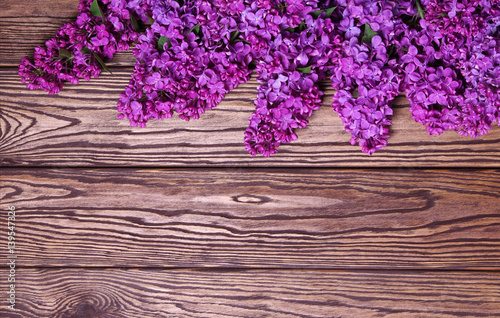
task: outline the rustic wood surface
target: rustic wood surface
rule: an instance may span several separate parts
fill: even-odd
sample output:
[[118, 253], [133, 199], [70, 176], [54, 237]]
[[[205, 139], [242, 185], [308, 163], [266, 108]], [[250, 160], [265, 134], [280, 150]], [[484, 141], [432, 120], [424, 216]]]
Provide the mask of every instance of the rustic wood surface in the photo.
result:
[[[412, 120], [405, 97], [397, 98], [389, 146], [370, 157], [351, 145], [339, 119], [329, 106], [333, 91], [325, 81], [324, 106], [313, 115], [309, 126], [297, 132], [300, 140], [280, 146], [278, 154], [270, 158], [252, 157], [243, 149], [243, 134], [252, 111], [257, 84], [254, 78], [229, 94], [217, 109], [205, 113], [200, 120], [186, 122], [177, 118], [149, 123], [147, 129], [136, 128], [116, 118], [116, 101], [130, 77], [134, 60], [130, 51], [121, 53], [108, 63], [115, 75], [103, 73], [99, 79], [66, 86], [61, 93], [52, 97], [41, 91], [28, 91], [17, 76], [18, 60], [52, 37], [59, 26], [76, 18], [78, 0], [3, 0], [0, 15], [0, 223], [7, 232], [7, 206], [16, 205], [16, 311], [8, 310], [6, 296], [0, 300], [0, 318], [270, 317], [407, 318], [500, 317], [500, 127], [495, 126], [489, 134], [473, 140], [449, 131], [438, 137], [430, 137], [423, 126]], [[0, 265], [0, 293], [7, 296], [9, 271], [6, 255]], [[5, 233], [0, 241], [6, 247]]]
[[278, 154], [270, 158], [252, 157], [244, 150], [243, 135], [253, 110], [257, 82], [253, 80], [229, 94], [217, 109], [207, 112], [198, 120], [187, 122], [176, 118], [148, 123], [148, 129], [130, 127], [127, 121], [117, 119], [116, 102], [129, 80], [135, 60], [130, 51], [120, 53], [109, 63], [115, 76], [103, 73], [100, 78], [74, 86], [68, 84], [57, 96], [50, 96], [41, 91], [29, 91], [19, 80], [16, 66], [22, 56], [32, 55], [34, 46], [44, 44], [63, 23], [75, 19], [78, 2], [74, 0], [40, 1], [30, 2], [29, 8], [25, 8], [25, 1], [7, 0], [0, 15], [0, 67], [0, 103], [2, 110], [0, 117], [0, 166], [56, 166], [60, 165], [83, 166], [211, 166], [250, 166], [353, 167], [445, 166], [450, 167], [500, 167], [500, 127], [495, 126], [489, 134], [476, 139], [459, 136], [456, 132], [448, 131], [442, 135], [430, 137], [423, 126], [411, 118], [406, 100], [403, 96], [396, 100], [394, 117], [389, 146], [371, 156], [362, 153], [360, 147], [349, 145], [350, 135], [344, 131], [341, 121], [329, 106], [333, 90], [324, 82], [324, 106], [312, 116], [309, 127], [298, 132], [299, 140], [280, 146]]
[[249, 156], [244, 147], [243, 136], [254, 107], [252, 101], [255, 97], [256, 81], [252, 80], [230, 93], [218, 107], [202, 115], [200, 119], [187, 122], [176, 117], [160, 121], [149, 121], [147, 128], [131, 127], [127, 121], [117, 119], [116, 102], [130, 77], [131, 70], [115, 70], [115, 76], [105, 73], [98, 79], [76, 85], [67, 85], [59, 95], [51, 96], [42, 91], [29, 91], [21, 84], [15, 68], [0, 69], [0, 102], [2, 109], [0, 116], [0, 156], [0, 165], [31, 166], [131, 166], [222, 166], [355, 167], [415, 167], [500, 167], [500, 127], [496, 126], [490, 133], [475, 139], [461, 136], [450, 130], [439, 136], [430, 136], [423, 126], [412, 119], [408, 110], [406, 98], [400, 97], [395, 103], [395, 115], [388, 146], [371, 156], [362, 152], [359, 146], [349, 144], [350, 134], [346, 133], [339, 118], [326, 103], [331, 99], [332, 89], [326, 90], [325, 106], [314, 113], [307, 128], [298, 131], [299, 140], [281, 145], [277, 154], [269, 158]]
[[500, 171], [424, 170], [399, 169], [391, 170], [324, 170], [186, 169], [182, 170], [82, 169], [29, 170], [9, 169], [2, 172], [3, 203], [16, 206], [20, 231], [17, 238], [23, 266], [39, 266], [198, 267], [332, 268], [487, 269], [500, 270]]
[[[19, 269], [19, 273], [28, 284], [20, 282], [18, 287], [19, 309], [23, 314], [14, 314], [0, 307], [1, 317], [24, 318], [37, 318], [41, 317], [64, 318], [98, 317], [102, 318], [167, 317], [218, 318], [222, 317], [335, 318], [360, 318], [399, 317], [412, 318], [497, 317], [500, 304], [500, 277], [499, 273], [449, 272], [342, 271], [268, 270], [235, 270], [231, 271], [135, 269], [131, 270], [111, 269], [29, 269]], [[4, 282], [5, 275], [0, 275]]]

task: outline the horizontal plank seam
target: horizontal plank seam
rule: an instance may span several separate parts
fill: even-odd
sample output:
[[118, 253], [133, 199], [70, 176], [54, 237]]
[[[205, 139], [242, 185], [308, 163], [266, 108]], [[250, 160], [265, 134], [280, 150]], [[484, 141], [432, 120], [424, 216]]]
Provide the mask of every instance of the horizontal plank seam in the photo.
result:
[[[109, 266], [97, 266], [93, 267], [85, 266], [37, 266], [29, 265], [25, 266], [16, 264], [16, 269], [67, 269], [90, 270], [148, 270], [181, 271], [192, 271], [235, 272], [268, 271], [288, 271], [335, 272], [392, 272], [399, 272], [403, 273], [410, 272], [479, 272], [496, 273], [500, 274], [500, 269], [479, 269], [427, 268], [423, 267], [407, 268], [351, 268], [347, 267], [335, 268], [318, 268], [296, 267], [254, 267], [250, 268], [246, 267], [193, 267], [171, 266], [159, 267], [149, 266], [145, 267], [137, 266], [125, 267], [121, 266], [117, 267]], [[1, 264], [0, 269], [6, 269], [10, 267], [2, 265]]]
[[129, 165], [125, 166], [79, 166], [55, 165], [47, 166], [43, 165], [15, 166], [0, 166], [0, 169], [13, 170], [17, 169], [24, 170], [52, 170], [57, 169], [92, 170], [173, 170], [213, 170], [215, 171], [231, 169], [266, 170], [268, 169], [279, 170], [288, 170], [292, 169], [303, 170], [369, 170], [392, 170], [396, 169], [405, 170], [434, 171], [453, 170], [475, 171], [494, 170], [500, 169], [500, 166], [489, 166], [485, 167], [469, 166], [442, 166], [438, 167], [428, 166], [392, 166], [390, 165], [381, 167], [373, 166], [324, 166], [320, 167], [316, 166], [282, 166], [278, 167], [270, 166], [221, 166], [217, 165], [211, 166], [196, 166], [192, 165], [170, 166], [147, 166], [141, 165], [133, 166]]

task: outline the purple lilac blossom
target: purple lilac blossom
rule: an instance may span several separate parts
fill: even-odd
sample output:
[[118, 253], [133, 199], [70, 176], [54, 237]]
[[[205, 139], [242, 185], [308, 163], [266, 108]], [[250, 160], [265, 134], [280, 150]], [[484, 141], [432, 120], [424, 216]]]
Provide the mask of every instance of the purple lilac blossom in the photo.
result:
[[[331, 69], [331, 82], [335, 91], [332, 106], [339, 115], [346, 129], [351, 135], [351, 144], [359, 143], [365, 153], [371, 154], [387, 145], [387, 141], [393, 113], [391, 106], [392, 101], [400, 92], [402, 77], [398, 70], [395, 59], [389, 51], [394, 44], [391, 35], [394, 31], [403, 24], [398, 14], [396, 1], [359, 1], [349, 1], [348, 5], [339, 5], [336, 11], [335, 18], [338, 22], [339, 28], [343, 33], [343, 38], [341, 54], [338, 61]], [[372, 37], [368, 36], [372, 30]]]
[[450, 1], [429, 0], [425, 8], [426, 12], [425, 17], [407, 36], [406, 41], [412, 50], [401, 56], [401, 66], [406, 70], [405, 83], [405, 90], [410, 103], [410, 110], [414, 119], [425, 125], [430, 134], [440, 134], [447, 130], [456, 130], [462, 135], [474, 137], [485, 134], [499, 118], [498, 79], [500, 72], [500, 41], [498, 30], [500, 9], [497, 1], [474, 0]]
[[[249, 126], [246, 131], [244, 140], [246, 150], [253, 156], [260, 154], [267, 157], [275, 153], [280, 144], [290, 142], [298, 138], [294, 130], [298, 128], [305, 128], [313, 111], [319, 109], [323, 93], [319, 90], [318, 82], [323, 80], [331, 62], [337, 60], [339, 52], [339, 38], [330, 19], [325, 19], [324, 14], [315, 19], [310, 15], [300, 16], [304, 19], [299, 24], [295, 23], [296, 27], [300, 25], [299, 30], [283, 30], [278, 34], [272, 36], [272, 41], [268, 41], [268, 49], [257, 64], [257, 80], [262, 83], [258, 89], [258, 96], [255, 102], [256, 110], [249, 119]], [[305, 12], [311, 12], [318, 9], [316, 2], [308, 6], [301, 3], [298, 7]], [[284, 24], [286, 29], [291, 28], [290, 24]], [[250, 11], [246, 16], [252, 16]], [[298, 1], [293, 5], [299, 5]], [[268, 20], [264, 13], [263, 17]]]
[[148, 0], [154, 22], [139, 39], [134, 54], [138, 59], [130, 82], [118, 103], [119, 118], [127, 118], [132, 126], [145, 127], [147, 120], [169, 118], [176, 112], [184, 120], [196, 119], [207, 110], [215, 108], [225, 96], [225, 94], [248, 80], [251, 70], [247, 67], [250, 60], [245, 57], [250, 50], [248, 44], [232, 41], [231, 37], [237, 30], [237, 22], [234, 17], [228, 14], [227, 5], [221, 10], [211, 1], [187, 0], [182, 7], [175, 0], [166, 1]]
[[[130, 7], [130, 3], [124, 0], [101, 0], [100, 6], [105, 19], [93, 15], [90, 10], [93, 0], [80, 0], [79, 14], [75, 22], [67, 23], [56, 32], [56, 36], [45, 43], [45, 47], [39, 46], [35, 48], [35, 52], [32, 60], [25, 56], [21, 61], [18, 73], [21, 77], [22, 82], [27, 83], [27, 87], [31, 89], [42, 89], [52, 94], [58, 93], [66, 81], [76, 84], [82, 79], [88, 80], [92, 77], [98, 77], [103, 67], [97, 59], [112, 58], [116, 52], [128, 50], [131, 43], [135, 41], [139, 34], [134, 28], [130, 20], [131, 14], [136, 15], [135, 7]], [[137, 16], [138, 19], [148, 19], [143, 16]], [[137, 9], [142, 4], [137, 1]]]
[[[102, 69], [101, 60], [113, 57], [116, 52], [127, 50], [133, 42], [137, 42], [133, 52], [137, 59], [131, 81], [120, 96], [118, 104], [119, 117], [129, 119], [131, 125], [145, 127], [147, 120], [171, 117], [175, 111], [183, 120], [196, 119], [207, 110], [215, 107], [229, 91], [248, 80], [252, 68], [256, 67], [257, 79], [261, 84], [257, 91], [256, 108], [244, 137], [245, 147], [250, 154], [269, 156], [276, 153], [279, 145], [297, 139], [296, 129], [306, 127], [312, 112], [320, 107], [322, 94], [317, 83], [329, 76], [335, 91], [332, 106], [339, 115], [354, 144], [359, 143], [365, 153], [372, 154], [387, 144], [392, 114], [391, 103], [398, 94], [406, 93], [414, 120], [423, 124], [431, 135], [453, 129], [462, 135], [474, 137], [487, 133], [495, 122], [500, 122], [500, 100], [498, 93], [500, 82], [500, 0], [384, 0], [380, 1], [362, 0], [105, 0], [98, 1], [105, 17], [94, 16], [90, 9], [93, 0], [81, 0], [76, 21], [65, 25], [45, 45], [35, 48], [33, 59], [23, 58], [19, 66], [19, 74], [29, 89], [42, 89], [52, 94], [59, 92], [66, 81], [76, 84], [82, 78], [98, 77]], [[142, 36], [135, 30], [133, 20], [151, 23]]]

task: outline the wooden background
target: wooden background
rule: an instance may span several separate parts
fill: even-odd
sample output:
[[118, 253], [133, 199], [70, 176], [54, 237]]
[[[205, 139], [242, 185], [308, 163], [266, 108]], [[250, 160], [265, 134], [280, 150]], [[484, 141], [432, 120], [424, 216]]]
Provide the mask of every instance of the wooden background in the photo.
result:
[[[0, 15], [0, 188], [3, 259], [0, 271], [0, 317], [26, 318], [197, 317], [337, 317], [347, 318], [500, 317], [500, 127], [496, 126], [489, 134], [474, 140], [449, 131], [438, 137], [429, 137], [424, 128], [411, 119], [405, 98], [397, 99], [389, 146], [370, 157], [351, 145], [338, 117], [328, 105], [332, 92], [325, 82], [324, 106], [312, 116], [310, 127], [299, 131], [297, 141], [280, 147], [278, 154], [270, 158], [248, 156], [243, 146], [243, 133], [252, 110], [257, 83], [253, 80], [229, 94], [219, 107], [188, 123], [177, 118], [149, 123], [147, 129], [133, 128], [116, 117], [116, 100], [130, 76], [134, 59], [130, 52], [119, 54], [110, 67], [115, 76], [104, 73], [99, 79], [66, 86], [58, 96], [25, 89], [16, 73], [20, 57], [32, 54], [34, 47], [47, 41], [62, 24], [76, 18], [77, 0], [40, 1], [2, 0]], [[16, 206], [17, 267], [16, 272], [16, 311], [8, 310], [6, 298], [8, 269], [6, 265], [7, 206]]]

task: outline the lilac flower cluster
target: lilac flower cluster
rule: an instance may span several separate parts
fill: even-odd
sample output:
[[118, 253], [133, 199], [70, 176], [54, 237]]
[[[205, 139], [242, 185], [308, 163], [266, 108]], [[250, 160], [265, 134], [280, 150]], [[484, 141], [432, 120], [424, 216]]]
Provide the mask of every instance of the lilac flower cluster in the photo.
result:
[[391, 49], [396, 43], [393, 34], [396, 30], [404, 28], [399, 8], [395, 1], [381, 1], [358, 0], [343, 3], [337, 7], [335, 17], [338, 21], [338, 28], [342, 32], [341, 55], [332, 68], [331, 84], [336, 91], [333, 97], [332, 107], [340, 115], [346, 130], [351, 133], [351, 144], [359, 143], [363, 151], [370, 154], [386, 145], [392, 116], [391, 102], [399, 94], [402, 80], [395, 57], [392, 54]]
[[[319, 90], [318, 82], [324, 79], [330, 63], [338, 59], [339, 51], [336, 46], [339, 41], [339, 36], [333, 31], [334, 27], [331, 20], [324, 13], [315, 19], [310, 15], [306, 15], [304, 21], [297, 25], [298, 30], [289, 29], [278, 35], [268, 44], [269, 48], [257, 64], [257, 80], [263, 83], [258, 89], [258, 96], [255, 102], [256, 110], [249, 120], [250, 124], [245, 133], [245, 148], [251, 155], [261, 154], [265, 156], [269, 156], [277, 152], [277, 148], [280, 144], [290, 142], [298, 138], [293, 129], [300, 128], [305, 128], [313, 111], [319, 109], [323, 93]], [[310, 7], [304, 11], [310, 12], [314, 8]]]
[[[487, 133], [496, 121], [500, 122], [500, 0], [188, 0], [81, 0], [77, 21], [61, 27], [54, 39], [48, 40], [45, 47], [36, 47], [33, 62], [26, 58], [21, 61], [19, 73], [30, 89], [41, 88], [52, 93], [58, 92], [66, 80], [76, 84], [80, 78], [97, 77], [104, 66], [102, 59], [111, 58], [116, 52], [128, 49], [132, 42], [137, 42], [133, 52], [137, 59], [132, 78], [118, 101], [119, 118], [128, 118], [131, 125], [144, 127], [149, 119], [171, 118], [175, 111], [184, 120], [196, 119], [207, 110], [215, 108], [228, 92], [247, 81], [254, 68], [261, 84], [257, 91], [256, 107], [244, 136], [245, 147], [250, 154], [269, 156], [277, 152], [278, 145], [297, 140], [296, 128], [305, 128], [312, 113], [321, 106], [320, 81], [329, 78], [335, 91], [331, 105], [351, 135], [351, 143], [360, 145], [363, 151], [370, 154], [386, 146], [393, 113], [391, 105], [396, 96], [405, 93], [409, 101], [412, 117], [424, 126], [431, 135], [453, 129], [462, 135], [475, 137]], [[149, 25], [141, 36], [137, 32], [137, 19]]]
[[[287, 0], [247, 0], [238, 2], [243, 5], [244, 9], [236, 15], [239, 17], [239, 30], [242, 34], [242, 39], [251, 45], [251, 54], [256, 58], [261, 58], [269, 49], [271, 43], [283, 30], [296, 28], [304, 21], [308, 14], [318, 8], [317, 1]], [[227, 2], [226, 0], [222, 0], [219, 2]]]
[[352, 133], [351, 143], [358, 141], [363, 151], [370, 154], [386, 145], [392, 112], [390, 103], [397, 94], [406, 93], [410, 103], [410, 110], [414, 119], [424, 125], [431, 135], [438, 134], [450, 129], [474, 137], [486, 133], [499, 118], [498, 77], [500, 73], [500, 42], [498, 31], [500, 16], [498, 0], [461, 0], [384, 1], [350, 0], [337, 2], [338, 27], [343, 33], [342, 56], [332, 71], [332, 85], [336, 91], [332, 105], [343, 121], [346, 130]]
[[410, 102], [410, 110], [414, 119], [423, 124], [430, 133], [439, 135], [446, 130], [456, 130], [462, 135], [474, 137], [485, 134], [492, 128], [492, 124], [500, 119], [500, 101], [498, 95], [500, 68], [500, 40], [498, 27], [500, 26], [500, 9], [498, 0], [458, 0], [452, 1], [430, 0], [425, 2], [424, 18], [401, 39], [402, 47], [408, 48], [406, 53], [399, 50], [400, 64], [405, 71], [405, 91]]
[[128, 118], [133, 126], [144, 126], [149, 119], [159, 119], [172, 117], [174, 111], [184, 120], [196, 119], [208, 109], [214, 108], [224, 97], [226, 93], [248, 80], [250, 73], [245, 55], [249, 50], [248, 45], [241, 42], [236, 43], [232, 38], [237, 31], [237, 22], [233, 16], [222, 10], [208, 1], [186, 0], [181, 7], [178, 2], [171, 0], [148, 0], [154, 22], [139, 39], [134, 51], [137, 61], [130, 83], [120, 97], [118, 108], [121, 118]]
[[31, 89], [43, 89], [51, 94], [58, 93], [66, 81], [76, 84], [82, 79], [88, 80], [92, 77], [97, 78], [104, 67], [103, 58], [111, 59], [116, 52], [128, 50], [130, 45], [137, 39], [139, 33], [135, 30], [133, 22], [137, 19], [147, 20], [144, 15], [138, 15], [143, 7], [137, 1], [134, 8], [131, 3], [124, 0], [80, 0], [79, 13], [76, 21], [66, 24], [56, 32], [56, 36], [45, 43], [45, 47], [41, 46], [36, 47], [32, 61], [27, 57], [23, 58], [19, 66], [19, 74], [23, 83], [27, 83], [27, 87]]

